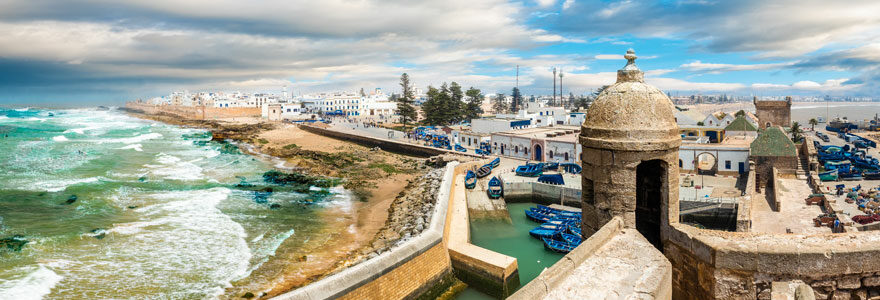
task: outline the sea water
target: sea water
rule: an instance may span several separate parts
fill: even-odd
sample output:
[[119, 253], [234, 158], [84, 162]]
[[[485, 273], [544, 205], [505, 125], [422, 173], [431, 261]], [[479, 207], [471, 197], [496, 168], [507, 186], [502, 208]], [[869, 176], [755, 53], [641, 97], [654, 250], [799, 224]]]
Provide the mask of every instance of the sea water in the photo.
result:
[[[327, 207], [351, 205], [343, 194], [316, 205], [303, 200], [310, 195], [291, 192], [277, 192], [255, 201], [254, 192], [238, 188], [240, 183], [261, 183], [261, 174], [273, 168], [274, 162], [239, 153], [222, 152], [220, 146], [203, 137], [201, 144], [188, 136], [205, 132], [133, 118], [115, 110], [107, 111], [91, 109], [46, 111], [30, 109], [0, 110], [0, 239], [20, 235], [29, 242], [19, 251], [0, 248], [0, 299], [194, 299], [217, 298], [236, 283], [273, 279], [274, 270], [255, 272], [286, 243], [294, 253], [325, 226], [315, 215]], [[336, 188], [331, 193], [345, 194]]]
[[[507, 208], [511, 220], [485, 219], [476, 219], [470, 221], [470, 236], [472, 244], [506, 255], [511, 256], [517, 259], [519, 278], [521, 285], [514, 290], [517, 290], [535, 278], [545, 269], [550, 267], [565, 255], [545, 249], [542, 241], [530, 236], [528, 232], [541, 224], [528, 220], [524, 211], [536, 205], [532, 203], [508, 203]], [[469, 287], [457, 296], [457, 300], [471, 300], [496, 299], [483, 293], [473, 287]]]

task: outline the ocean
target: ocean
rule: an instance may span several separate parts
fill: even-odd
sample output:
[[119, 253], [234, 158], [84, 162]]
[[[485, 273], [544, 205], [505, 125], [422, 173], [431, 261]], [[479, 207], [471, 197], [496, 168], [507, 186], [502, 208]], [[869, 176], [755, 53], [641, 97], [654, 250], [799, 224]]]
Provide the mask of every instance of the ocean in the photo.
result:
[[821, 103], [799, 103], [795, 102], [792, 106], [791, 112], [792, 116], [792, 121], [798, 121], [804, 128], [809, 127], [808, 123], [809, 119], [819, 117], [825, 117], [828, 122], [836, 117], [846, 117], [850, 120], [858, 120], [873, 119], [876, 114], [880, 113], [880, 102], [843, 102]]
[[0, 111], [0, 242], [0, 261], [0, 299], [193, 299], [238, 298], [236, 287], [270, 285], [285, 268], [284, 262], [272, 261], [277, 252], [294, 253], [316, 247], [308, 241], [324, 241], [320, 236], [328, 225], [316, 215], [327, 209], [351, 209], [351, 196], [340, 188], [296, 190], [276, 188], [274, 192], [255, 192], [253, 187], [265, 187], [262, 174], [277, 167], [277, 161], [240, 153], [233, 147], [212, 142], [204, 130], [189, 129], [133, 118], [121, 112], [92, 109], [58, 110], [14, 109]]

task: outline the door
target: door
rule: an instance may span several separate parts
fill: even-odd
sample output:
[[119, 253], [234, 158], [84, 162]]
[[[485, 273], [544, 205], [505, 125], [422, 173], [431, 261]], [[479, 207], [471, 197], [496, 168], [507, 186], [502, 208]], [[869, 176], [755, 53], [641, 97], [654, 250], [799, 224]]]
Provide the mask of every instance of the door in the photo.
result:
[[744, 162], [740, 162], [738, 163], [739, 173], [742, 174], [746, 172], [745, 169], [745, 164]]

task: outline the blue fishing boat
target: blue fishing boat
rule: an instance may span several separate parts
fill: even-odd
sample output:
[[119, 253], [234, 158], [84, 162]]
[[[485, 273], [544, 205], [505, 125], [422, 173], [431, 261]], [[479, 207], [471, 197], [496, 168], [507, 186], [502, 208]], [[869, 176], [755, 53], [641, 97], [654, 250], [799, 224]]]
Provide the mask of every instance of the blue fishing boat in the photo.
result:
[[832, 170], [824, 172], [818, 174], [820, 180], [825, 181], [834, 181], [838, 180], [838, 170], [834, 169], [836, 170]]
[[551, 219], [548, 215], [533, 211], [529, 210], [526, 210], [525, 213], [527, 218], [533, 221], [543, 223], [548, 221]]
[[481, 166], [476, 172], [476, 177], [478, 178], [482, 178], [487, 176], [491, 174], [492, 170], [492, 168], [488, 166], [484, 165], [485, 166]]
[[503, 190], [501, 181], [496, 177], [494, 177], [489, 181], [488, 186], [487, 193], [490, 198], [494, 199], [499, 198], [503, 196]]
[[582, 232], [580, 227], [576, 226], [569, 226], [567, 230], [568, 230], [569, 233], [576, 235], [580, 237], [583, 237]]
[[555, 170], [557, 170], [559, 167], [559, 163], [557, 162], [552, 162], [550, 163], [544, 163], [543, 168], [544, 171]]
[[574, 219], [581, 219], [581, 214], [576, 212], [567, 212], [555, 210], [552, 211], [548, 210], [544, 210], [537, 208], [530, 208], [529, 210], [533, 212], [541, 214], [549, 217], [549, 218], [558, 220], [562, 221], [566, 221]]
[[580, 174], [582, 170], [582, 168], [580, 165], [572, 163], [565, 163], [561, 164], [561, 166], [566, 173], [576, 174]]
[[538, 177], [537, 181], [541, 183], [549, 184], [554, 185], [564, 185], [564, 180], [561, 174], [557, 173], [553, 173], [555, 174], [543, 174]]
[[529, 231], [529, 234], [534, 237], [539, 239], [544, 238], [551, 238], [556, 235], [557, 235], [558, 231], [554, 229], [550, 229], [538, 227]]
[[581, 216], [581, 212], [575, 211], [569, 211], [558, 209], [543, 205], [538, 204], [535, 208], [543, 211], [547, 211], [551, 212], [555, 214], [568, 215], [572, 215], [580, 217]]
[[558, 236], [561, 240], [572, 245], [578, 245], [582, 242], [582, 238], [579, 236], [572, 234], [561, 232], [560, 232]]
[[574, 250], [575, 246], [561, 241], [557, 241], [550, 238], [542, 238], [543, 242], [544, 242], [545, 248], [555, 252], [563, 253], [567, 253]]
[[469, 170], [468, 170], [465, 177], [464, 182], [465, 182], [465, 186], [467, 189], [471, 189], [475, 188], [476, 184], [476, 175], [473, 171]]
[[516, 175], [520, 176], [529, 177], [536, 177], [543, 173], [543, 166], [542, 162], [537, 164], [530, 164], [518, 166], [515, 171]]
[[498, 167], [500, 164], [500, 158], [496, 158], [493, 160], [488, 164], [486, 165], [490, 165], [493, 169]]
[[467, 149], [463, 147], [459, 144], [455, 144], [455, 151], [462, 152], [466, 152], [467, 150]]

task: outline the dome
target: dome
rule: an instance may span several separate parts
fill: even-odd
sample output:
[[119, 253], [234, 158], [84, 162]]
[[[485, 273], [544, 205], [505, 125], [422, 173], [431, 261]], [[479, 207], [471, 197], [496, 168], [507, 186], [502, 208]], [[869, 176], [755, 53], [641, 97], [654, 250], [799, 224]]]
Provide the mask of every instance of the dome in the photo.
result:
[[618, 71], [618, 78], [616, 83], [606, 88], [589, 107], [582, 127], [580, 140], [583, 146], [593, 148], [638, 151], [662, 150], [677, 147], [681, 145], [680, 133], [674, 115], [675, 107], [666, 95], [659, 89], [644, 82], [644, 73], [636, 67], [635, 62], [636, 57], [633, 50], [629, 50], [625, 56], [628, 62], [624, 68]]

